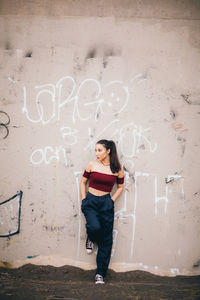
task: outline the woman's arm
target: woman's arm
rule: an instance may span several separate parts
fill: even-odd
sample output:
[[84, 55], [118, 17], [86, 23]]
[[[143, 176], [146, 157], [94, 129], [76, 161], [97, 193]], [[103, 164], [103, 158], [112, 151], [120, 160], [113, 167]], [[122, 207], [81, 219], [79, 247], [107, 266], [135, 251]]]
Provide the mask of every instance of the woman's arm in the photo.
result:
[[124, 188], [124, 184], [119, 184], [121, 185], [118, 185], [117, 189], [113, 195], [111, 196], [113, 197], [111, 197], [114, 202], [119, 196], [122, 192]]
[[[86, 196], [86, 184], [89, 177], [90, 176], [84, 177], [86, 176], [82, 176], [81, 183], [80, 182], [80, 187], [81, 199], [83, 200]], [[85, 170], [87, 174], [88, 172], [88, 175], [91, 171], [92, 163], [91, 161], [86, 167]]]
[[[118, 184], [117, 188], [115, 192], [112, 196], [113, 197], [111, 197], [114, 202], [118, 197], [119, 197], [122, 192], [124, 188], [124, 183], [120, 184], [118, 182]], [[124, 173], [122, 169], [119, 171], [118, 178], [121, 179], [119, 178], [124, 178]]]
[[87, 178], [86, 177], [82, 177], [81, 181], [80, 186], [81, 199], [83, 200], [86, 196], [86, 188]]

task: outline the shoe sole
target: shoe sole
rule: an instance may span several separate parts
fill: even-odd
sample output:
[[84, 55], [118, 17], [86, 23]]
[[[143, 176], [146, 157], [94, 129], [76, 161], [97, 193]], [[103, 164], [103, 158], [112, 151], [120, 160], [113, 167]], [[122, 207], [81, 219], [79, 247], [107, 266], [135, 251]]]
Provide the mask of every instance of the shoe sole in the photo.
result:
[[89, 254], [93, 253], [93, 250], [86, 250], [86, 253]]

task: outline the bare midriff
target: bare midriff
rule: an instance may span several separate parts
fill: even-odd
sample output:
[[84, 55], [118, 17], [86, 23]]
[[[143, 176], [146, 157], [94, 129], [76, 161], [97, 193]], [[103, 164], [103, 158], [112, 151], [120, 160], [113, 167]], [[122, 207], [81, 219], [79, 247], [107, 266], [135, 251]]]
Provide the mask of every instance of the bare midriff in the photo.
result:
[[101, 191], [91, 187], [89, 187], [88, 191], [94, 195], [97, 196], [103, 196], [110, 193], [102, 191]]

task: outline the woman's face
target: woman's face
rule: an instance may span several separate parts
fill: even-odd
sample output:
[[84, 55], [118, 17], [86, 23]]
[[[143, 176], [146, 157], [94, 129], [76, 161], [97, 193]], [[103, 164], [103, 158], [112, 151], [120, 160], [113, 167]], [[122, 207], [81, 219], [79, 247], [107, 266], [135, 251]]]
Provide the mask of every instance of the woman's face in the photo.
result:
[[105, 145], [99, 144], [97, 143], [95, 147], [95, 152], [97, 159], [101, 162], [106, 159], [108, 158], [110, 150], [105, 150], [107, 149], [103, 146]]

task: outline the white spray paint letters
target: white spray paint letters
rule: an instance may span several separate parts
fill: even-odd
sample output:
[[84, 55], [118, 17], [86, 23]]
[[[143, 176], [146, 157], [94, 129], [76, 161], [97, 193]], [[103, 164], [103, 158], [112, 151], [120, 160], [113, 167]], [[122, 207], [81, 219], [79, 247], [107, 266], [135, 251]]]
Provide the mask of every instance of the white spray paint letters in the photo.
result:
[[[108, 82], [102, 87], [98, 80], [91, 78], [83, 80], [78, 87], [72, 76], [65, 76], [58, 80], [58, 81], [55, 85], [50, 83], [43, 85], [38, 85], [34, 88], [38, 90], [35, 100], [35, 107], [38, 117], [34, 119], [29, 111], [28, 107], [30, 100], [27, 96], [27, 89], [25, 85], [23, 86], [24, 98], [24, 104], [22, 111], [30, 122], [35, 123], [39, 123], [46, 125], [52, 122], [57, 122], [61, 121], [61, 116], [63, 109], [72, 102], [72, 112], [71, 116], [73, 124], [77, 122], [77, 120], [82, 121], [87, 121], [93, 118], [88, 107], [92, 107], [94, 120], [98, 120], [99, 113], [104, 114], [119, 114], [127, 107], [130, 95], [130, 89], [122, 81], [116, 80]], [[41, 101], [44, 96], [49, 96], [48, 110], [51, 109], [50, 117], [45, 118], [45, 107]], [[131, 91], [133, 89], [133, 85], [132, 81]]]

